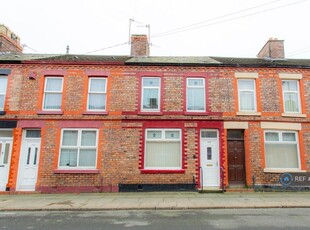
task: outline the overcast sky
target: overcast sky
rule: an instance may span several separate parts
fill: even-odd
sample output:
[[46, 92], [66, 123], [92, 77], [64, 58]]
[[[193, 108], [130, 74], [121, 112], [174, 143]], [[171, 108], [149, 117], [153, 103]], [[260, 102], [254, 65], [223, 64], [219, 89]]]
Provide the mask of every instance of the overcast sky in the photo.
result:
[[136, 34], [149, 34], [148, 25], [150, 25], [151, 56], [214, 56], [237, 57], [255, 57], [270, 37], [284, 39], [286, 58], [310, 58], [310, 31], [309, 27], [310, 17], [310, 0], [26, 0], [1, 0], [0, 24], [5, 24], [21, 38], [21, 43], [25, 45], [24, 53], [66, 53], [66, 45], [70, 45], [70, 53], [78, 54], [111, 55], [126, 55], [130, 54], [129, 39], [129, 19], [135, 20], [131, 23], [131, 33]]

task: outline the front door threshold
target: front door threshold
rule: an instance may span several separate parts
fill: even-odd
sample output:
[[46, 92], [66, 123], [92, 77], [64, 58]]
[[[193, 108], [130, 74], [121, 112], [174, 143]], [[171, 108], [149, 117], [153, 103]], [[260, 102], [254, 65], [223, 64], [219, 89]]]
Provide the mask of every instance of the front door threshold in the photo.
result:
[[207, 187], [199, 188], [198, 191], [200, 193], [219, 193], [224, 191], [219, 187], [217, 186], [209, 186]]

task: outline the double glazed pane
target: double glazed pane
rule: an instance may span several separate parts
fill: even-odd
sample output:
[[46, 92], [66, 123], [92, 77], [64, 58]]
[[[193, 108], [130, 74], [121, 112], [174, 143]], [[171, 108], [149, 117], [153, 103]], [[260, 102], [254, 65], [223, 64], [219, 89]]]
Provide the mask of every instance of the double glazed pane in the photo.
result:
[[61, 109], [62, 89], [62, 78], [46, 78], [45, 91], [44, 105], [44, 109], [51, 110], [59, 110]]
[[265, 132], [265, 143], [266, 165], [267, 168], [299, 168], [298, 157], [298, 149], [297, 138], [296, 133], [292, 132]]
[[187, 79], [187, 111], [205, 111], [205, 84], [204, 79]]
[[145, 162], [145, 167], [151, 169], [177, 169], [181, 168], [181, 132], [178, 130], [148, 130], [146, 136]]
[[94, 78], [90, 78], [89, 94], [88, 103], [88, 110], [105, 110], [106, 108], [106, 79]]
[[294, 112], [296, 113], [300, 112], [299, 101], [299, 96], [298, 81], [293, 80], [289, 80], [287, 81], [282, 81], [282, 85], [284, 101], [284, 106], [285, 112]]
[[6, 95], [7, 81], [7, 77], [5, 76], [0, 76], [0, 110], [3, 110], [4, 108], [4, 103]]
[[80, 130], [64, 130], [63, 135], [62, 146], [60, 155], [60, 166], [79, 167], [95, 167], [96, 161], [96, 131]]
[[160, 83], [160, 79], [158, 78], [143, 78], [142, 80], [143, 94], [143, 98], [142, 105], [144, 110], [159, 110], [159, 97]]
[[254, 80], [238, 80], [239, 99], [239, 110], [242, 111], [254, 111], [256, 110], [255, 105], [255, 91]]

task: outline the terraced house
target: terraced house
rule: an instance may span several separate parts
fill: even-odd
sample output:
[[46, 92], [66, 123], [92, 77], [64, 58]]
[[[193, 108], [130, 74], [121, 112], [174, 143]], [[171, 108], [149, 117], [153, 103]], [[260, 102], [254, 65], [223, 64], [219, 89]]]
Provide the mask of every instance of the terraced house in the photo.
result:
[[[284, 172], [310, 172], [310, 60], [286, 59], [282, 40], [270, 39], [255, 58], [193, 57], [150, 57], [146, 35], [133, 35], [131, 56], [113, 56], [22, 54], [17, 36], [10, 36], [2, 30], [2, 48], [0, 56], [0, 191], [35, 191], [45, 193], [68, 192], [99, 192], [216, 189], [250, 186], [265, 187], [279, 185], [279, 175]], [[5, 50], [5, 43], [17, 46], [16, 50]]]

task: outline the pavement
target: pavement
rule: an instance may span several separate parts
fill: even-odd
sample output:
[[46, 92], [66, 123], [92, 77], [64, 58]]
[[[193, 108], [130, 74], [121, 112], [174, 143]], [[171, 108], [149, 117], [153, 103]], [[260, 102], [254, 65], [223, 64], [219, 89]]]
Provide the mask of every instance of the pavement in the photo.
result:
[[138, 192], [136, 193], [91, 193], [69, 194], [34, 194], [12, 195], [0, 195], [0, 211], [50, 211], [55, 210], [59, 211], [72, 210], [94, 211], [107, 210], [133, 210], [176, 209], [220, 209], [229, 208], [233, 209], [242, 208], [310, 208], [310, 192], [263, 192], [241, 193], [208, 193], [186, 192]]
[[251, 208], [310, 208], [310, 192], [263, 192], [241, 193], [208, 193], [186, 192], [139, 192], [135, 193], [91, 193], [69, 194], [37, 194], [15, 195], [0, 195], [0, 211], [64, 211], [69, 210], [74, 211], [79, 211], [122, 210], [152, 210], [159, 209], [163, 210], [180, 209], [228, 209]]

